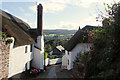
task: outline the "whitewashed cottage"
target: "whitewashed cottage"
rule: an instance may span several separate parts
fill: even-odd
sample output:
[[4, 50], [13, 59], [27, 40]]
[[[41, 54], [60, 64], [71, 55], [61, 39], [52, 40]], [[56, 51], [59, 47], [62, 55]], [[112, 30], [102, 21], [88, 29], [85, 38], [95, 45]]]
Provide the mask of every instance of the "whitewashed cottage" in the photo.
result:
[[14, 75], [22, 72], [26, 70], [30, 69], [30, 67], [32, 67], [39, 68], [43, 70], [44, 68], [44, 48], [43, 31], [43, 8], [41, 4], [39, 4], [37, 8], [37, 29], [34, 29], [30, 28], [30, 26], [26, 23], [20, 19], [4, 11], [0, 10], [0, 15], [2, 18], [2, 32], [7, 32], [9, 37], [9, 38], [13, 40], [12, 44], [10, 44], [9, 60], [8, 73], [8, 78]]
[[93, 45], [91, 43], [81, 42], [81, 38], [82, 39], [84, 34], [85, 34], [84, 30], [89, 29], [91, 29], [95, 27], [96, 26], [87, 26], [89, 25], [85, 26], [82, 30], [80, 29], [76, 32], [72, 38], [66, 43], [64, 47], [65, 49], [65, 53], [63, 57], [62, 58], [62, 64], [61, 68], [64, 69], [71, 70], [72, 69], [74, 64], [73, 63], [77, 56], [77, 54], [85, 51], [89, 51], [91, 46]]

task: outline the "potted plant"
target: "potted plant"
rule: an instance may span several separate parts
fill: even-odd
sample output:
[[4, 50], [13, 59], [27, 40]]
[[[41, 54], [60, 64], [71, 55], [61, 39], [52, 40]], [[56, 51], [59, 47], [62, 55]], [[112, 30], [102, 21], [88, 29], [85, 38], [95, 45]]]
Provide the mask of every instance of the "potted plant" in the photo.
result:
[[30, 75], [33, 76], [37, 76], [38, 72], [39, 74], [41, 70], [38, 68], [34, 68], [30, 70]]
[[5, 45], [10, 44], [14, 41], [11, 39], [7, 39], [6, 43], [7, 44]]

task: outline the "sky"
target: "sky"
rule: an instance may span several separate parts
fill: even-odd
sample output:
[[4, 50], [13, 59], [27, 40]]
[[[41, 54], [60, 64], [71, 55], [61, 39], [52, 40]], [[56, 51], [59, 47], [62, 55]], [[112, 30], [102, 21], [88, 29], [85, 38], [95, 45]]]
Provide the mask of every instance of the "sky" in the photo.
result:
[[[7, 0], [0, 0], [0, 9], [1, 9], [21, 19], [30, 25], [31, 28], [37, 28], [37, 6], [40, 2], [43, 6], [43, 29], [62, 29], [77, 30], [79, 27], [79, 25], [81, 29], [82, 28], [87, 25], [97, 26], [101, 25], [101, 23], [100, 21], [96, 21], [96, 17], [98, 17], [101, 11], [104, 12], [105, 6], [103, 4], [104, 2], [109, 4], [113, 3], [113, 0], [25, 0], [11, 0], [13, 1]], [[117, 2], [120, 0], [114, 0]]]

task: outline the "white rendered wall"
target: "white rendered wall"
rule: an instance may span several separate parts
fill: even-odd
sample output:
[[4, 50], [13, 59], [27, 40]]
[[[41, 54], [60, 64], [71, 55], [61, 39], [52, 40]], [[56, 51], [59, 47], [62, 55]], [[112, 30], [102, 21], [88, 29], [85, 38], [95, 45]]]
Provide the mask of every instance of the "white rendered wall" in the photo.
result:
[[[66, 66], [67, 69], [70, 70], [71, 68], [70, 68], [70, 63], [71, 63], [71, 52], [69, 52], [67, 50], [65, 50], [65, 55], [62, 57], [62, 66]], [[69, 61], [69, 62], [68, 62]], [[69, 63], [69, 64], [68, 63]]]
[[33, 56], [32, 67], [43, 69], [44, 69], [44, 56], [43, 58], [44, 54], [43, 55], [44, 51], [42, 51], [38, 50], [40, 49], [34, 48], [34, 52]]
[[37, 39], [37, 43], [34, 45], [36, 46], [42, 50], [44, 50], [44, 37], [42, 36], [38, 36]]
[[56, 63], [61, 63], [62, 62], [62, 58], [58, 58], [54, 59], [49, 59], [49, 65], [58, 64]]
[[[34, 47], [34, 53], [33, 57], [32, 66], [36, 68], [44, 69], [44, 43], [43, 36], [38, 36], [37, 41], [37, 43], [35, 45], [37, 48]], [[38, 48], [40, 49], [37, 49]]]
[[63, 54], [62, 61], [62, 69], [66, 69], [67, 67], [67, 59], [66, 52], [64, 56]]
[[[70, 70], [71, 68], [71, 63], [72, 65], [71, 60], [72, 62], [71, 57], [72, 53], [71, 52], [67, 52], [68, 54], [67, 65], [67, 69]], [[69, 65], [68, 63], [69, 61]]]
[[49, 62], [49, 58], [45, 59], [45, 66], [48, 66]]
[[[14, 44], [14, 38], [11, 39], [13, 39], [13, 43], [10, 45], [10, 49], [9, 62], [9, 69], [8, 78], [16, 74], [23, 72], [25, 69], [25, 64], [28, 63], [27, 65], [27, 69], [31, 68], [30, 67], [30, 63], [29, 63], [32, 59], [33, 58], [32, 53], [31, 51], [30, 53], [30, 45], [20, 46], [20, 47], [13, 48]], [[27, 46], [27, 53], [25, 53], [25, 47]]]
[[92, 44], [90, 43], [79, 43], [79, 44], [75, 46], [75, 47], [71, 52], [70, 57], [71, 55], [70, 64], [70, 68], [68, 69], [72, 69], [73, 67], [73, 63], [76, 58], [78, 53], [86, 51], [89, 51]]

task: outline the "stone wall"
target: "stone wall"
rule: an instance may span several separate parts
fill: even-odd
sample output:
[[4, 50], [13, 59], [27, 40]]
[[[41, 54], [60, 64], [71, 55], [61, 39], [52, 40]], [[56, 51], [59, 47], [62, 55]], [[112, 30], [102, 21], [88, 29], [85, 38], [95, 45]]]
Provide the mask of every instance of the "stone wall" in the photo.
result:
[[10, 46], [5, 44], [5, 40], [1, 40], [3, 41], [0, 41], [0, 80], [3, 78], [7, 78], [8, 77], [8, 73], [9, 63], [9, 50]]

